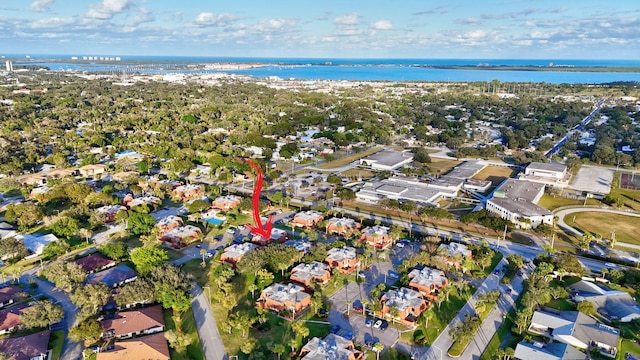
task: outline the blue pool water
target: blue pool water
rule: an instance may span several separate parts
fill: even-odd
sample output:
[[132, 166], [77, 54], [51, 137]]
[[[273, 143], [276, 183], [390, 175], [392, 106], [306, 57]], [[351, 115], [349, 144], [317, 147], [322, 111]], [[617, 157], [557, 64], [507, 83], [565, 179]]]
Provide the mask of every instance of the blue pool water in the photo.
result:
[[216, 218], [210, 218], [205, 220], [208, 223], [214, 225], [219, 225], [224, 223], [226, 221]]

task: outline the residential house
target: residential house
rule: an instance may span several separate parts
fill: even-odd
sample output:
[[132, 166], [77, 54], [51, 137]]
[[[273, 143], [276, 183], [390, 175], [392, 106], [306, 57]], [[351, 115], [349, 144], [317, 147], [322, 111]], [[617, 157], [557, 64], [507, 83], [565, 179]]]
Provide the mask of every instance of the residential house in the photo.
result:
[[360, 266], [360, 262], [357, 256], [356, 248], [344, 246], [346, 247], [328, 249], [328, 255], [325, 259], [325, 262], [332, 268], [338, 268], [342, 273], [347, 274], [353, 272], [356, 268]]
[[305, 211], [299, 212], [295, 215], [291, 223], [293, 226], [311, 228], [318, 224], [324, 218], [322, 213], [312, 210], [308, 210], [310, 211]]
[[51, 188], [46, 185], [43, 185], [32, 189], [29, 194], [28, 198], [32, 200], [36, 200], [40, 202], [45, 202], [46, 198], [43, 196], [51, 190]]
[[125, 211], [128, 209], [124, 206], [120, 205], [106, 205], [108, 206], [103, 206], [95, 210], [96, 212], [104, 217], [104, 222], [107, 223], [113, 222], [120, 211]]
[[552, 342], [545, 344], [537, 342], [531, 343], [522, 341], [515, 347], [514, 359], [519, 360], [586, 360], [587, 358], [586, 354], [567, 344], [563, 343]]
[[105, 256], [97, 252], [78, 259], [74, 262], [81, 266], [83, 270], [89, 274], [91, 274], [97, 271], [100, 271], [116, 265], [116, 261]]
[[202, 186], [197, 184], [189, 184], [185, 185], [181, 185], [177, 187], [173, 190], [173, 195], [178, 198], [179, 198], [183, 201], [203, 197], [204, 193]]
[[360, 229], [361, 225], [353, 219], [344, 217], [342, 218], [333, 217], [327, 220], [326, 232], [330, 234], [338, 234], [344, 236], [349, 236], [356, 230]]
[[47, 245], [58, 240], [56, 236], [52, 234], [46, 234], [46, 235], [34, 233], [30, 234], [18, 235], [14, 237], [17, 239], [22, 240], [25, 245], [31, 254], [24, 258], [29, 259], [34, 257], [39, 256]]
[[95, 284], [100, 282], [104, 283], [111, 288], [117, 287], [122, 285], [133, 281], [137, 278], [138, 274], [135, 270], [124, 264], [120, 264], [120, 265], [98, 272], [89, 275], [86, 279], [86, 283], [91, 284]]
[[159, 197], [152, 196], [146, 195], [148, 196], [144, 196], [131, 199], [132, 200], [126, 199], [123, 201], [124, 205], [131, 209], [137, 206], [143, 205], [147, 205], [151, 207], [161, 204], [161, 199], [157, 198]]
[[45, 176], [41, 174], [32, 174], [21, 177], [18, 181], [23, 185], [40, 186], [46, 184], [47, 180]]
[[244, 243], [232, 245], [224, 249], [223, 253], [220, 259], [221, 262], [230, 264], [234, 266], [241, 260], [243, 256], [256, 249], [258, 245], [248, 242], [244, 242]]
[[8, 285], [0, 288], [0, 308], [3, 308], [14, 303], [14, 300], [17, 295], [23, 293], [23, 289], [18, 286], [14, 285]]
[[578, 311], [559, 311], [554, 313], [545, 311], [536, 311], [533, 315], [528, 331], [541, 335], [560, 342], [565, 343], [580, 349], [596, 348], [600, 350], [601, 354], [612, 358], [616, 357], [620, 334], [619, 330], [610, 326], [600, 323], [596, 320]]
[[155, 226], [159, 229], [159, 234], [164, 234], [168, 231], [170, 230], [184, 225], [183, 219], [179, 217], [174, 215], [170, 215], [161, 219], [157, 222]]
[[50, 330], [46, 330], [27, 335], [0, 339], [0, 353], [6, 354], [10, 360], [45, 360], [49, 359], [49, 349]]
[[392, 239], [390, 235], [390, 228], [385, 226], [376, 225], [371, 227], [367, 227], [362, 230], [361, 241], [366, 244], [375, 248], [380, 249], [384, 249], [390, 246], [392, 242]]
[[95, 177], [102, 174], [106, 172], [106, 166], [102, 164], [89, 164], [91, 165], [86, 165], [79, 168], [78, 170], [81, 176], [86, 178], [89, 177]]
[[50, 171], [46, 173], [46, 176], [52, 179], [58, 180], [66, 177], [70, 177], [75, 176], [78, 174], [78, 170], [74, 168], [69, 168], [67, 169], [58, 169]]
[[414, 269], [407, 275], [410, 279], [409, 286], [419, 291], [423, 297], [431, 300], [435, 300], [438, 290], [445, 287], [448, 283], [445, 273], [443, 271], [427, 267], [422, 268], [424, 269]]
[[242, 198], [238, 196], [234, 195], [227, 195], [218, 197], [212, 202], [211, 207], [224, 211], [228, 211], [234, 208], [241, 203]]
[[287, 232], [281, 229], [276, 228], [272, 228], [270, 238], [265, 240], [262, 236], [258, 235], [254, 235], [251, 241], [256, 244], [259, 245], [264, 246], [273, 241], [283, 242], [287, 240], [288, 236]]
[[446, 259], [448, 265], [457, 268], [461, 268], [463, 264], [464, 259], [472, 259], [472, 252], [466, 245], [454, 242], [450, 242], [449, 244], [444, 243], [439, 245], [438, 249], [438, 253], [442, 254]]
[[163, 333], [157, 333], [140, 337], [117, 342], [112, 350], [98, 352], [96, 356], [96, 360], [120, 360], [124, 359], [131, 360], [170, 360], [170, 354], [168, 345]]
[[381, 297], [382, 308], [380, 312], [381, 315], [387, 317], [392, 317], [392, 309], [396, 308], [398, 312], [396, 318], [398, 320], [402, 323], [409, 326], [414, 326], [421, 313], [427, 309], [427, 303], [421, 296], [420, 292], [406, 287], [402, 287], [396, 290], [390, 290]]
[[101, 325], [103, 330], [102, 337], [105, 339], [115, 338], [120, 339], [124, 339], [142, 335], [147, 335], [164, 331], [164, 326], [163, 311], [161, 305], [153, 306], [135, 310], [118, 312], [111, 318], [102, 320]]
[[311, 243], [307, 241], [297, 240], [289, 240], [284, 242], [285, 247], [286, 246], [290, 246], [294, 247], [299, 251], [306, 254], [310, 252], [311, 247]]
[[174, 228], [170, 230], [165, 233], [160, 237], [160, 241], [167, 243], [170, 243], [172, 247], [177, 248], [181, 248], [187, 246], [188, 244], [201, 238], [202, 232], [198, 227], [191, 225], [187, 225]]
[[303, 284], [306, 288], [310, 288], [314, 281], [320, 284], [325, 285], [329, 282], [331, 275], [326, 264], [315, 261], [309, 264], [301, 263], [294, 267], [291, 272], [290, 280]]
[[128, 179], [137, 178], [139, 175], [139, 173], [135, 171], [122, 171], [124, 172], [119, 172], [114, 174], [111, 176], [111, 180], [122, 183], [123, 182]]
[[0, 222], [0, 240], [4, 240], [9, 238], [14, 237], [18, 234], [15, 227], [5, 222]]
[[597, 284], [589, 281], [582, 280], [569, 286], [572, 298], [575, 302], [587, 301], [593, 304], [599, 314], [609, 321], [629, 322], [640, 317], [640, 306], [630, 294], [623, 291], [612, 290], [601, 284]]
[[256, 305], [266, 309], [274, 310], [278, 312], [283, 311], [287, 312], [287, 317], [290, 313], [293, 318], [294, 317], [299, 314], [311, 304], [311, 296], [305, 292], [303, 287], [292, 283], [286, 284], [280, 283], [276, 283], [269, 286], [262, 291], [260, 296], [256, 303]]
[[302, 348], [299, 355], [302, 360], [332, 360], [336, 359], [347, 360], [360, 360], [364, 358], [364, 354], [359, 350], [357, 350], [353, 342], [341, 336], [334, 334], [329, 334], [323, 339], [316, 337], [313, 338], [306, 344]]
[[29, 306], [26, 304], [21, 304], [0, 310], [0, 335], [7, 334], [21, 327], [21, 315]]

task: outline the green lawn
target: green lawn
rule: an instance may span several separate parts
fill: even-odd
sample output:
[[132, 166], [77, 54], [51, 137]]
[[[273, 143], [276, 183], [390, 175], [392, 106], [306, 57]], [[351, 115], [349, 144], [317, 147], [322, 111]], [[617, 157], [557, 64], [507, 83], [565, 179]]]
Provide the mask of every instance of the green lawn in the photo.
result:
[[[430, 309], [426, 311], [429, 317], [427, 330], [425, 327], [424, 316], [418, 321], [418, 325], [415, 331], [421, 331], [426, 334], [427, 340], [421, 345], [431, 345], [432, 341], [436, 339], [443, 329], [448, 325], [458, 312], [466, 303], [467, 299], [469, 299], [476, 289], [472, 287], [464, 293], [459, 294], [457, 289], [453, 288], [448, 302], [442, 302], [440, 309], [435, 303]], [[401, 340], [410, 344], [414, 344], [414, 332], [403, 332], [400, 336]]]
[[625, 359], [625, 355], [626, 353], [630, 353], [637, 356], [640, 356], [640, 346], [634, 341], [626, 339], [622, 339], [616, 359], [619, 360], [623, 360]]
[[[179, 353], [170, 347], [170, 358], [173, 360], [181, 360], [185, 359], [196, 360], [203, 360], [205, 359], [196, 329], [195, 320], [191, 309], [179, 315], [180, 316], [180, 327], [183, 333], [187, 334], [192, 340], [191, 344], [187, 348], [185, 353]], [[164, 310], [165, 330], [178, 330], [178, 321], [172, 310]]]
[[48, 348], [52, 349], [51, 360], [59, 360], [62, 352], [63, 343], [64, 341], [65, 335], [63, 330], [56, 331], [50, 332], [50, 336]]
[[544, 306], [558, 310], [563, 311], [575, 311], [577, 306], [573, 304], [566, 299], [559, 299], [555, 300], [555, 299], [550, 302], [544, 305]]
[[617, 241], [640, 245], [640, 240], [637, 236], [638, 226], [640, 222], [640, 218], [636, 217], [623, 215], [600, 212], [586, 212], [572, 213], [565, 217], [565, 222], [569, 225], [583, 232], [587, 231], [596, 234], [600, 234], [603, 238], [610, 239], [612, 231], [615, 231], [615, 237]]
[[[555, 209], [566, 206], [581, 206], [585, 205], [583, 200], [564, 198], [566, 197], [555, 196], [544, 194], [538, 202], [537, 204], [540, 206], [553, 211]], [[587, 205], [602, 205], [599, 201], [593, 198], [589, 198], [587, 201]]]

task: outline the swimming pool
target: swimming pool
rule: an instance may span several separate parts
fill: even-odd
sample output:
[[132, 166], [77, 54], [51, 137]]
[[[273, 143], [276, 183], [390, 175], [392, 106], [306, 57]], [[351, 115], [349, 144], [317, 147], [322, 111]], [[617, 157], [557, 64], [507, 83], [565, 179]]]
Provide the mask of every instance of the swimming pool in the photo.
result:
[[221, 219], [213, 217], [214, 218], [209, 218], [205, 220], [208, 223], [214, 225], [218, 225], [222, 224], [227, 220], [225, 219]]

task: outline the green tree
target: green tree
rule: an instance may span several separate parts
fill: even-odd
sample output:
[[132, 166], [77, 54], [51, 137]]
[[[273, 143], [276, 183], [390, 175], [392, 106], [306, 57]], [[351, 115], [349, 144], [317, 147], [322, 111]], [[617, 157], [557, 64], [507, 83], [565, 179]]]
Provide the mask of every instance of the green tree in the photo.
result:
[[79, 223], [76, 219], [66, 216], [61, 217], [55, 222], [50, 227], [53, 233], [58, 236], [64, 237], [68, 239], [77, 234], [79, 229]]
[[20, 320], [23, 326], [27, 328], [46, 327], [59, 322], [64, 318], [64, 311], [62, 306], [55, 304], [49, 300], [39, 300], [32, 306], [24, 310], [20, 316]]
[[94, 284], [87, 284], [76, 287], [70, 295], [71, 301], [81, 309], [78, 315], [81, 318], [88, 318], [97, 314], [108, 301], [111, 294], [111, 290], [105, 283], [98, 283]]
[[123, 307], [128, 304], [149, 303], [155, 299], [155, 290], [153, 284], [148, 280], [143, 278], [139, 278], [132, 282], [128, 283], [120, 287], [115, 299], [117, 306]]
[[37, 275], [41, 276], [55, 284], [55, 286], [61, 289], [69, 290], [76, 285], [82, 283], [87, 276], [84, 270], [77, 264], [73, 262], [67, 262], [57, 261], [41, 270]]
[[184, 353], [189, 345], [191, 344], [193, 340], [192, 337], [184, 333], [171, 329], [164, 332], [165, 339], [168, 341], [170, 347], [171, 347], [180, 353]]
[[582, 301], [577, 304], [577, 310], [587, 315], [592, 316], [596, 314], [597, 312], [595, 307], [591, 302], [587, 301]]
[[155, 226], [156, 222], [154, 218], [149, 214], [137, 212], [133, 212], [129, 217], [127, 221], [127, 226], [133, 233], [137, 235], [142, 234], [147, 234], [151, 232], [151, 229]]
[[137, 271], [144, 275], [154, 268], [159, 266], [162, 264], [168, 259], [168, 255], [166, 250], [156, 245], [157, 246], [149, 246], [141, 247], [134, 249], [130, 253], [131, 261], [135, 264]]
[[384, 350], [384, 346], [382, 343], [378, 342], [377, 342], [373, 345], [372, 349], [376, 354], [376, 360], [379, 360], [379, 356], [382, 351]]
[[13, 259], [18, 260], [23, 258], [29, 254], [28, 248], [24, 244], [23, 242], [16, 239], [12, 237], [4, 240], [0, 241], [0, 257], [9, 260]]
[[99, 252], [107, 257], [116, 261], [122, 261], [126, 260], [129, 256], [129, 251], [126, 246], [124, 242], [109, 242], [97, 248]]
[[243, 353], [248, 355], [255, 351], [259, 345], [257, 339], [251, 337], [242, 342], [240, 349]]
[[78, 342], [83, 341], [87, 344], [95, 343], [100, 339], [103, 330], [99, 322], [94, 319], [86, 319], [70, 329], [69, 332], [69, 338], [74, 341]]

